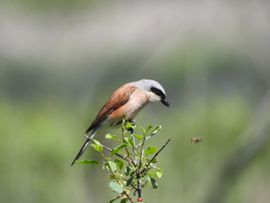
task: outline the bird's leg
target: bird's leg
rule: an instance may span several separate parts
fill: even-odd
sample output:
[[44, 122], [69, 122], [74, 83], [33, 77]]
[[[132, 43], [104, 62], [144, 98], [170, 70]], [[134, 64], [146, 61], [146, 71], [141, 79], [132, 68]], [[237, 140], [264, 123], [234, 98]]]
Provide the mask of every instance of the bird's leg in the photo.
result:
[[130, 132], [130, 134], [132, 134], [134, 133], [134, 129], [131, 127], [126, 130]]
[[132, 125], [133, 126], [137, 125], [136, 124], [136, 122], [134, 118], [132, 119], [129, 120], [129, 121]]
[[135, 119], [129, 119], [125, 121], [128, 122], [131, 124], [131, 127], [127, 128], [127, 132], [128, 131], [132, 134], [134, 134], [134, 128], [136, 125]]

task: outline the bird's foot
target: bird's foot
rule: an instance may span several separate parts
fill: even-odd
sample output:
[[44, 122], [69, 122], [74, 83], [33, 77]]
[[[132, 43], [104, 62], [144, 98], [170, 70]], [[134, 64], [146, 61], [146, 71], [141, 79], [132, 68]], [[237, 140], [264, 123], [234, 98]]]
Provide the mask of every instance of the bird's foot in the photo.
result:
[[134, 134], [134, 129], [136, 125], [135, 119], [130, 119], [125, 121], [128, 122], [132, 125], [128, 127], [127, 130], [128, 131], [132, 134]]

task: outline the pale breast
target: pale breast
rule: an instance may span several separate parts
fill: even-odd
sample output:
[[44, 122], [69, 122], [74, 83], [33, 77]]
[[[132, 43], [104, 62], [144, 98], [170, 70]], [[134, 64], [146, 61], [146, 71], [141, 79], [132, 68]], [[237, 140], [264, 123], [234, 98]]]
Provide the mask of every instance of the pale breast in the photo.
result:
[[139, 112], [139, 111], [149, 103], [149, 99], [148, 98], [144, 92], [144, 91], [138, 89], [134, 91], [134, 92], [131, 96], [128, 102], [127, 101], [126, 110], [125, 116], [128, 118], [134, 118]]
[[143, 90], [138, 89], [133, 92], [128, 101], [128, 102], [118, 109], [111, 114], [110, 117], [113, 120], [122, 120], [123, 118], [128, 119], [133, 119], [145, 105], [147, 105], [149, 101], [148, 98], [143, 91]]

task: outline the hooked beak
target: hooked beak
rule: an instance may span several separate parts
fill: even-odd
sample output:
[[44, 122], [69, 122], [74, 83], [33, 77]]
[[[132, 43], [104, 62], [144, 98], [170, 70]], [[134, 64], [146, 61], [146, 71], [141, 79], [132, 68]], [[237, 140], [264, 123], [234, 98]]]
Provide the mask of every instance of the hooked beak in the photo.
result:
[[168, 102], [167, 98], [165, 98], [161, 100], [161, 103], [168, 107], [170, 106], [169, 102]]

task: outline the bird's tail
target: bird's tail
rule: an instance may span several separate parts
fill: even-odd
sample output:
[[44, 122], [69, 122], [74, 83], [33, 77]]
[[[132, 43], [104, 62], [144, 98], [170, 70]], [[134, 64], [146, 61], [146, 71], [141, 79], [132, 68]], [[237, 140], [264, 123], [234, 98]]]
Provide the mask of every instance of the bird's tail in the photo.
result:
[[[85, 151], [91, 140], [92, 139], [87, 138], [86, 140], [80, 149], [78, 153], [74, 159], [71, 164], [71, 166], [82, 156]], [[90, 136], [92, 137], [90, 138], [93, 138], [95, 134], [94, 134]]]

